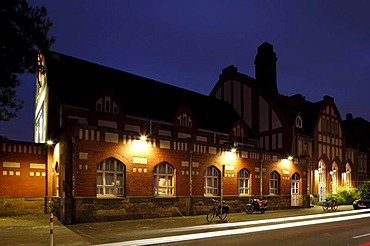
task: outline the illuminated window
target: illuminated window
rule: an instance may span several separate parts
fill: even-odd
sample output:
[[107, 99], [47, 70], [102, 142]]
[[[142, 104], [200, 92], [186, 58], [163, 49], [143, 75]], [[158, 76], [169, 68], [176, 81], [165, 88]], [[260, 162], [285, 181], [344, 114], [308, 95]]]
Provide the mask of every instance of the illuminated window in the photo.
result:
[[337, 194], [338, 184], [338, 167], [336, 163], [333, 163], [332, 167], [332, 171], [330, 172], [331, 178], [331, 184], [332, 194]]
[[250, 173], [245, 168], [240, 171], [239, 170], [238, 177], [238, 185], [239, 195], [248, 195], [249, 193], [249, 181]]
[[344, 174], [344, 178], [343, 178], [345, 185], [346, 189], [350, 189], [351, 187], [351, 168], [349, 163], [346, 163], [346, 172]]
[[45, 124], [44, 119], [44, 103], [42, 103], [42, 105], [37, 113], [35, 124], [35, 142], [40, 143], [46, 142], [45, 141], [44, 124]]
[[219, 170], [215, 167], [213, 166], [211, 166], [207, 168], [205, 172], [205, 178], [204, 183], [205, 181], [204, 190], [204, 195], [215, 195], [215, 196], [219, 195], [219, 186], [220, 174]]
[[42, 87], [44, 78], [45, 70], [44, 66], [44, 62], [43, 55], [40, 53], [38, 56], [38, 75], [37, 80], [40, 87]]
[[269, 186], [270, 191], [270, 195], [278, 195], [279, 193], [279, 174], [275, 171], [273, 171], [270, 175], [270, 188]]
[[98, 163], [97, 168], [97, 196], [124, 196], [124, 178], [125, 166], [119, 161], [114, 158], [108, 158]]
[[166, 196], [173, 196], [174, 194], [174, 170], [172, 166], [165, 162], [163, 162], [155, 166], [154, 171], [154, 195], [157, 196], [165, 195]]

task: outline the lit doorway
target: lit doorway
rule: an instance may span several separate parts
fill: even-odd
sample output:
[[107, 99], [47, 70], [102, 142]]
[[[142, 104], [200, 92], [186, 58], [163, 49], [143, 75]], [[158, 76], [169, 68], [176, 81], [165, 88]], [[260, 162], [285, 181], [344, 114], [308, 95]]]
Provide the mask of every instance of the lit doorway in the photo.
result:
[[300, 205], [299, 200], [299, 183], [300, 177], [298, 173], [294, 173], [292, 176], [291, 181], [291, 206], [298, 206]]

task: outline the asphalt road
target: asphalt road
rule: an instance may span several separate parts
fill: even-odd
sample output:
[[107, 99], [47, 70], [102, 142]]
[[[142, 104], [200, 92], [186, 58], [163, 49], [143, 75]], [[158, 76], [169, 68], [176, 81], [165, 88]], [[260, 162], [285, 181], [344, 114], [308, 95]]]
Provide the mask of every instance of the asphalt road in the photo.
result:
[[[53, 234], [50, 233], [50, 215], [40, 214], [10, 215], [0, 215], [0, 245], [51, 245], [51, 239], [55, 245], [94, 245], [150, 238], [181, 235], [190, 232], [182, 231], [184, 227], [191, 228], [193, 234], [198, 230], [191, 227], [199, 228], [203, 226], [224, 224], [224, 230], [234, 222], [251, 221], [311, 214], [318, 214], [339, 213], [343, 211], [353, 210], [352, 205], [339, 206], [338, 212], [324, 212], [320, 206], [316, 206], [309, 208], [301, 208], [282, 210], [277, 210], [267, 211], [263, 214], [246, 214], [245, 212], [228, 214], [226, 221], [221, 221], [216, 218], [211, 222], [206, 222], [206, 215], [163, 218], [157, 219], [144, 219], [80, 224], [64, 226], [55, 217], [53, 225]], [[206, 229], [209, 231], [213, 229]]]

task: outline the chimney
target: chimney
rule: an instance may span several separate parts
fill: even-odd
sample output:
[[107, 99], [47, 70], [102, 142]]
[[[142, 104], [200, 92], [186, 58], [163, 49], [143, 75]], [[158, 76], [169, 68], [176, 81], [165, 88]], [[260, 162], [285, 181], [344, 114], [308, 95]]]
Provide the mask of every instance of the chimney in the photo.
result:
[[353, 115], [351, 113], [347, 113], [346, 116], [346, 121], [351, 121], [353, 119]]
[[276, 68], [277, 59], [276, 54], [273, 50], [273, 45], [265, 42], [258, 47], [257, 54], [254, 61], [255, 67], [255, 75], [257, 82], [261, 87], [265, 88], [270, 91], [278, 93], [277, 83]]

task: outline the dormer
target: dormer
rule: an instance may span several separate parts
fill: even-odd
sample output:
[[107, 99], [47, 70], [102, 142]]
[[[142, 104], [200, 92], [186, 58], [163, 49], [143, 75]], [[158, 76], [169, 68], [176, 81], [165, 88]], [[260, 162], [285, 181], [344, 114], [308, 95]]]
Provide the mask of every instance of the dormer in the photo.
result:
[[177, 126], [188, 128], [190, 128], [191, 130], [192, 126], [193, 126], [191, 117], [185, 112], [182, 113], [177, 116]]
[[192, 135], [193, 131], [195, 128], [194, 122], [195, 122], [194, 116], [193, 114], [188, 107], [181, 107], [177, 112], [174, 121], [174, 136], [176, 136], [179, 138], [190, 138], [194, 137]]
[[109, 127], [110, 128], [119, 129], [124, 128], [124, 115], [122, 115], [123, 110], [121, 108], [120, 103], [115, 95], [109, 91], [104, 91], [98, 95], [95, 99], [95, 103], [93, 112], [91, 121], [93, 124], [97, 124], [97, 126]]
[[242, 120], [238, 120], [233, 126], [231, 130], [230, 136], [230, 140], [234, 142], [242, 143], [243, 144], [247, 142], [247, 134], [246, 125]]
[[102, 112], [110, 114], [119, 114], [119, 108], [118, 103], [109, 96], [105, 95], [103, 95], [97, 99], [95, 104], [96, 106], [95, 108], [97, 112]]
[[300, 113], [296, 115], [295, 122], [295, 127], [298, 128], [302, 129], [303, 127], [303, 121], [301, 113]]

